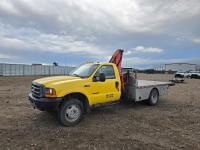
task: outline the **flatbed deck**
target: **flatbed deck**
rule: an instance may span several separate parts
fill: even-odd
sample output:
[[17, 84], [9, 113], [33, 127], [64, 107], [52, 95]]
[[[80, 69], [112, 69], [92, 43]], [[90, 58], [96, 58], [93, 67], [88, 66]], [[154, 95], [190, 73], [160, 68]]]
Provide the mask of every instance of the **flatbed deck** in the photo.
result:
[[170, 82], [155, 81], [147, 80], [136, 80], [136, 84], [134, 89], [133, 87], [132, 94], [132, 98], [136, 101], [140, 101], [149, 99], [150, 95], [152, 90], [155, 89], [158, 91], [159, 96], [161, 96], [167, 94], [167, 91], [168, 87], [174, 85], [174, 83]]

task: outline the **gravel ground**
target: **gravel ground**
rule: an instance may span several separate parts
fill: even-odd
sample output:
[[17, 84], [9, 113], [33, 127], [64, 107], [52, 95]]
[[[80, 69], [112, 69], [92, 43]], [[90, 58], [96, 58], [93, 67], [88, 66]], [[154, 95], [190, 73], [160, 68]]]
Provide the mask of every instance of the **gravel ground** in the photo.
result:
[[[31, 81], [39, 77], [0, 77], [0, 149], [91, 149], [108, 150], [112, 149], [116, 150], [127, 149], [133, 150], [134, 149], [148, 150], [165, 149], [181, 149], [196, 150], [200, 149], [200, 80], [194, 79], [187, 79], [185, 83], [170, 87], [168, 95], [161, 97], [159, 104], [156, 106], [148, 106], [143, 103], [129, 104], [118, 104], [110, 106], [97, 108], [91, 111], [91, 113], [85, 116], [83, 121], [78, 125], [74, 127], [63, 127], [58, 122], [55, 114], [51, 114], [37, 110], [32, 108], [27, 99], [27, 94], [30, 88]], [[167, 81], [172, 77], [169, 75], [158, 75], [139, 74], [138, 79], [147, 79], [154, 80]]]

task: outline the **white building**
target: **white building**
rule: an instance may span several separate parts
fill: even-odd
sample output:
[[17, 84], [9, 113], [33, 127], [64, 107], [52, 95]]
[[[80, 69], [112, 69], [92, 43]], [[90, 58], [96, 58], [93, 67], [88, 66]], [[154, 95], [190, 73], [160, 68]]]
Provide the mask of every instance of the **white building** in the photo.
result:
[[184, 72], [189, 71], [196, 71], [197, 66], [196, 64], [184, 63], [169, 63], [171, 64], [166, 64], [157, 66], [153, 69], [159, 71], [180, 71]]

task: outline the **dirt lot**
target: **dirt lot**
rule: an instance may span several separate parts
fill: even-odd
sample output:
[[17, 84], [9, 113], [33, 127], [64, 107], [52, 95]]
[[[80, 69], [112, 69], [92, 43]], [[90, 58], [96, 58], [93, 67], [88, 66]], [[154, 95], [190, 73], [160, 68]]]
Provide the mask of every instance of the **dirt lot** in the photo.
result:
[[[89, 114], [85, 118], [78, 126], [69, 128], [61, 126], [57, 121], [55, 115], [33, 109], [27, 100], [27, 94], [30, 88], [31, 81], [37, 77], [0, 77], [0, 149], [99, 149], [103, 150], [110, 149], [149, 149], [182, 149], [195, 150], [200, 149], [200, 80], [194, 79], [188, 79], [185, 84], [179, 84], [169, 89], [169, 94], [161, 98], [159, 104], [153, 108], [142, 103], [132, 104], [119, 104], [95, 109]], [[139, 79], [150, 79], [167, 81], [172, 77], [169, 75], [151, 75], [139, 74]]]

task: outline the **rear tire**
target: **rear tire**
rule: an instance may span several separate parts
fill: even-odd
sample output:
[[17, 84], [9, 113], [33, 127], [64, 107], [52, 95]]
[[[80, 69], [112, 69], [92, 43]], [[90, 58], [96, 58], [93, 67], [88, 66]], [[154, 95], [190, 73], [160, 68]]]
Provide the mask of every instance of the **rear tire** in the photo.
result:
[[81, 101], [77, 99], [73, 98], [70, 98], [70, 99], [63, 103], [60, 108], [58, 112], [58, 118], [61, 124], [65, 126], [73, 126], [78, 124], [81, 120], [82, 119], [84, 110], [83, 109], [83, 105]]
[[157, 105], [157, 104], [159, 100], [159, 94], [157, 89], [152, 89], [150, 93], [149, 98], [147, 102], [148, 102], [148, 105], [153, 106]]

